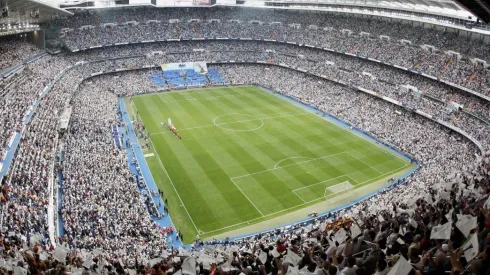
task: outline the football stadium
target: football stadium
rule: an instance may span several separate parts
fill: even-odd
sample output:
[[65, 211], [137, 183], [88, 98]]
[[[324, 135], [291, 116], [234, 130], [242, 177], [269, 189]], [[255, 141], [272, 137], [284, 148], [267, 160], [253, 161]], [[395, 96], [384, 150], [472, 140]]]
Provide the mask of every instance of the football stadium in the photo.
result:
[[328, 275], [422, 275], [457, 274], [490, 275], [490, 144], [490, 6], [484, 1], [441, 0], [358, 1], [246, 0], [136, 0], [118, 1], [0, 0], [0, 247], [0, 274]]

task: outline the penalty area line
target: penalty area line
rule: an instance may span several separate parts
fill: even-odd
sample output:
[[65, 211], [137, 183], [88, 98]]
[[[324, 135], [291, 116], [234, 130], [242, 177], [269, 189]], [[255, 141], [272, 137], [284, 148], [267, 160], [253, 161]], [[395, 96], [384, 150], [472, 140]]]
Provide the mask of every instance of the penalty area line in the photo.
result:
[[314, 186], [324, 183], [328, 181], [334, 180], [342, 177], [346, 177], [352, 180], [354, 180], [348, 176], [349, 175], [346, 174], [336, 177], [321, 181], [310, 185], [299, 188], [292, 190], [293, 194], [294, 193], [297, 191], [308, 188]]
[[282, 169], [291, 166], [309, 162], [321, 159], [323, 159], [331, 157], [338, 155], [344, 154], [346, 152], [340, 152], [338, 153], [337, 153], [320, 157], [316, 158], [311, 158], [308, 160], [303, 161], [287, 165], [276, 168], [267, 169], [265, 170], [247, 174], [238, 176], [232, 178], [230, 179], [235, 179], [249, 176], [253, 175], [267, 172], [279, 169]]
[[230, 178], [230, 179], [232, 182], [237, 188], [245, 197], [255, 208], [263, 217], [264, 215], [259, 209], [250, 199], [241, 189], [233, 180], [233, 179]]
[[[264, 215], [261, 217], [256, 218], [245, 221], [220, 228], [218, 229], [213, 230], [204, 232], [203, 234], [208, 234], [216, 232], [221, 231], [234, 227], [245, 224], [248, 224], [255, 221], [271, 216], [296, 208], [301, 207], [310, 203], [324, 199], [324, 197], [319, 197], [321, 198], [314, 199], [298, 205], [272, 213]], [[357, 185], [361, 185], [370, 181], [378, 179], [384, 176], [398, 172], [404, 169], [409, 166], [408, 164], [404, 166], [393, 170], [387, 173], [357, 184]], [[346, 176], [352, 180], [357, 183], [356, 181], [346, 174], [342, 176]], [[278, 225], [276, 226], [280, 226], [282, 225]]]
[[370, 165], [359, 158], [351, 154], [347, 151], [345, 151], [347, 154], [354, 158], [358, 160], [370, 168], [376, 171], [380, 174], [384, 174], [373, 166], [371, 165]]
[[277, 166], [282, 162], [286, 160], [293, 159], [311, 159], [311, 157], [288, 157], [290, 158], [286, 158], [279, 161], [275, 164], [274, 169], [277, 169]]

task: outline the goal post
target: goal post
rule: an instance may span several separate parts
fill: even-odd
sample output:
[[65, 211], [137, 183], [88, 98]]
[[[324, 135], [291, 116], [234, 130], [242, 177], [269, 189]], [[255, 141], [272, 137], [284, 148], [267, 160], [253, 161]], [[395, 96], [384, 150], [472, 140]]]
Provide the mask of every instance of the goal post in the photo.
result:
[[[345, 198], [351, 197], [356, 195], [355, 186], [350, 183], [347, 179], [351, 179], [347, 176], [341, 176], [341, 177], [330, 179], [313, 184], [305, 186], [292, 190], [293, 193], [297, 196], [304, 202], [311, 202], [320, 200], [327, 201], [335, 201], [342, 200]], [[342, 177], [342, 179], [338, 179]]]
[[354, 189], [354, 185], [350, 184], [350, 182], [349, 181], [345, 181], [331, 186], [326, 187], [324, 192], [324, 196], [323, 196], [326, 200], [330, 200], [334, 199], [335, 200], [345, 198], [354, 195], [354, 192], [352, 192]]

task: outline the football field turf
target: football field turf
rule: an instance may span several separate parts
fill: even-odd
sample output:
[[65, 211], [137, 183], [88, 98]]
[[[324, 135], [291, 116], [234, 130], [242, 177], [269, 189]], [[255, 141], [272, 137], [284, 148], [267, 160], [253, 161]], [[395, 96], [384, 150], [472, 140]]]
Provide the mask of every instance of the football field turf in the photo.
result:
[[[239, 87], [211, 88], [196, 90], [188, 90], [135, 96], [128, 107], [132, 106], [132, 113], [136, 111], [150, 137], [151, 150], [144, 153], [155, 153], [146, 159], [156, 183], [164, 191], [169, 203], [170, 214], [176, 227], [184, 233], [184, 239], [188, 242], [197, 235], [210, 236], [282, 215], [320, 202], [355, 193], [343, 187], [357, 188], [382, 180], [386, 181], [391, 175], [411, 167], [407, 160], [356, 134], [329, 121], [315, 113], [299, 106], [279, 96], [252, 86]], [[161, 122], [167, 123], [169, 117], [183, 139], [180, 139], [166, 127], [162, 127]]]

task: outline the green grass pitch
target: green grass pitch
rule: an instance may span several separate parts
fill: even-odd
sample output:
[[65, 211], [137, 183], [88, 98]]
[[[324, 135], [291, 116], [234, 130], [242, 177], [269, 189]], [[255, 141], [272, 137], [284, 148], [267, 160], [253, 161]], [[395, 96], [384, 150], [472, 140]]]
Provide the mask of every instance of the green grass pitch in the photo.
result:
[[[183, 232], [185, 241], [190, 242], [196, 235], [211, 236], [279, 216], [323, 201], [327, 198], [336, 196], [327, 187], [347, 182], [357, 188], [382, 180], [412, 166], [406, 160], [336, 124], [279, 96], [252, 86], [212, 88], [135, 96], [130, 105], [130, 113], [137, 111], [150, 137], [151, 150], [155, 154], [146, 159], [156, 183], [166, 194], [172, 219], [177, 228]], [[182, 141], [166, 128], [162, 127], [161, 122], [167, 122], [169, 116], [182, 137]]]

